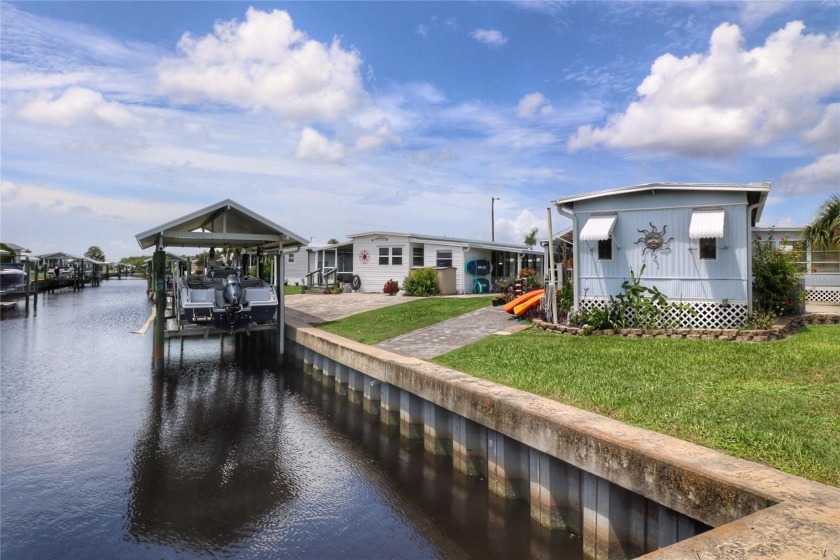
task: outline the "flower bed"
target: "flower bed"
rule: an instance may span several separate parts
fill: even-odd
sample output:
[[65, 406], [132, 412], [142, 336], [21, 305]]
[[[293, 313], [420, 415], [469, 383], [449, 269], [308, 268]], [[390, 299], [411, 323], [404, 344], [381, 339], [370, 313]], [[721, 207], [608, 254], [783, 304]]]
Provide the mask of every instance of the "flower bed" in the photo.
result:
[[840, 314], [804, 314], [780, 318], [770, 329], [756, 330], [722, 329], [628, 329], [588, 331], [583, 328], [560, 324], [556, 325], [536, 319], [532, 322], [537, 329], [563, 334], [603, 336], [617, 336], [641, 338], [701, 339], [706, 340], [719, 340], [743, 342], [762, 342], [780, 340], [793, 333], [800, 327], [811, 324], [840, 324]]

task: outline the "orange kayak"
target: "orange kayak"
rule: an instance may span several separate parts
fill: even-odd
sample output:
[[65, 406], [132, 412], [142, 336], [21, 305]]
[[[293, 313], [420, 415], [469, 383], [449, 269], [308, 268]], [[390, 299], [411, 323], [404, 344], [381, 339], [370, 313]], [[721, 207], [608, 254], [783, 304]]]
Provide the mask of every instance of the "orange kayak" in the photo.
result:
[[505, 304], [502, 308], [507, 312], [513, 314], [514, 312], [514, 308], [518, 305], [525, 302], [526, 300], [531, 299], [534, 295], [543, 293], [543, 288], [538, 288], [522, 295]]
[[514, 315], [518, 317], [524, 315], [526, 311], [530, 308], [535, 306], [539, 304], [543, 297], [542, 289], [539, 293], [534, 295], [529, 299], [519, 304], [514, 307]]

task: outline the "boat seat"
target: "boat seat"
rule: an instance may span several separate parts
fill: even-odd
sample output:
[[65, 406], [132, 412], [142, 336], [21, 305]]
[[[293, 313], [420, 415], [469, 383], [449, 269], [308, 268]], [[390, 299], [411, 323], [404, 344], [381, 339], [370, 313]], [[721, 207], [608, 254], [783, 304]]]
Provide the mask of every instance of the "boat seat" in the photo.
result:
[[215, 299], [215, 290], [209, 289], [205, 290], [190, 290], [190, 303], [200, 303], [213, 302]]

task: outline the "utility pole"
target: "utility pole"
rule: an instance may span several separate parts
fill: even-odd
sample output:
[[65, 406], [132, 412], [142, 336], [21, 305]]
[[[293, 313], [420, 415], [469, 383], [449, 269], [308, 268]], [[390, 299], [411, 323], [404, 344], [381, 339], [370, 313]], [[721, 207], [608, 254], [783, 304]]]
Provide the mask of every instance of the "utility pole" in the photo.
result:
[[491, 241], [495, 241], [495, 226], [494, 209], [494, 205], [496, 200], [501, 200], [497, 197], [491, 197]]

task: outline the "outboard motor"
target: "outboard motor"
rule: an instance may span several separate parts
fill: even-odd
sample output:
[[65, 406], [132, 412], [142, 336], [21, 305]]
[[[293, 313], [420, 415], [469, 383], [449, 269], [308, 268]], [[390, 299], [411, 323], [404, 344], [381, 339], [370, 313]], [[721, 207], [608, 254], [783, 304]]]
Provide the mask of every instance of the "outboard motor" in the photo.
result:
[[234, 274], [230, 274], [225, 278], [222, 293], [226, 306], [226, 311], [225, 315], [228, 322], [232, 327], [237, 321], [242, 308], [241, 302], [242, 294], [242, 288], [238, 276]]
[[231, 274], [226, 277], [223, 290], [223, 295], [225, 302], [228, 306], [232, 306], [239, 307], [242, 294], [242, 288], [238, 276]]

